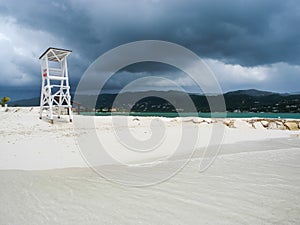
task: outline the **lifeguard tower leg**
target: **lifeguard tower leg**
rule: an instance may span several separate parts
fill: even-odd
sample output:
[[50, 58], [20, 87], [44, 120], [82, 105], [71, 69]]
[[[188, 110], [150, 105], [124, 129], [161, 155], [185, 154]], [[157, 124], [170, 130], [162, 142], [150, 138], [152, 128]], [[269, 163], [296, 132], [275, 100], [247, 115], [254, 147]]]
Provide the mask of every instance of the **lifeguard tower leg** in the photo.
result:
[[70, 107], [68, 108], [69, 112], [69, 121], [72, 122], [73, 120], [73, 118], [72, 107]]
[[43, 101], [44, 95], [44, 86], [45, 82], [43, 77], [42, 79], [42, 86], [41, 90], [40, 103], [39, 120], [40, 119], [42, 119], [43, 103], [44, 99]]
[[53, 118], [52, 102], [51, 97], [50, 96], [49, 98], [49, 102], [48, 100], [49, 104], [49, 115], [50, 123], [53, 124], [54, 123]]
[[60, 89], [59, 93], [60, 93], [59, 97], [58, 108], [58, 118], [60, 118], [61, 114], [62, 106], [63, 102], [63, 98], [64, 90], [63, 91], [64, 84], [64, 80], [61, 80], [60, 83]]
[[48, 88], [47, 86], [48, 101], [49, 111], [49, 115], [50, 123], [53, 124], [53, 100], [54, 96], [51, 96], [51, 92], [50, 81], [48, 77], [47, 80], [47, 84]]
[[39, 119], [42, 119], [42, 114], [43, 108], [44, 107], [40, 106], [39, 115]]

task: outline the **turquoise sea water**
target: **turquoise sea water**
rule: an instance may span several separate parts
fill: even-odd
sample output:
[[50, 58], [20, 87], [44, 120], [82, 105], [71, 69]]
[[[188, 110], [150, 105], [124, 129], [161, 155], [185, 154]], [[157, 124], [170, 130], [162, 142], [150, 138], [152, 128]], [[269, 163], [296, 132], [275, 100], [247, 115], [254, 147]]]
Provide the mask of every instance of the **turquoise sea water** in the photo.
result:
[[298, 113], [230, 113], [232, 112], [226, 113], [212, 113], [214, 114], [208, 113], [180, 113], [180, 115], [177, 113], [155, 112], [133, 112], [129, 113], [115, 112], [111, 113], [109, 112], [105, 113], [103, 112], [99, 113], [87, 112], [81, 112], [82, 115], [86, 115], [107, 116], [113, 115], [122, 116], [150, 116], [174, 118], [175, 117], [197, 117], [195, 116], [206, 118], [251, 118], [255, 117], [264, 118], [275, 118], [296, 119], [300, 119], [300, 114]]

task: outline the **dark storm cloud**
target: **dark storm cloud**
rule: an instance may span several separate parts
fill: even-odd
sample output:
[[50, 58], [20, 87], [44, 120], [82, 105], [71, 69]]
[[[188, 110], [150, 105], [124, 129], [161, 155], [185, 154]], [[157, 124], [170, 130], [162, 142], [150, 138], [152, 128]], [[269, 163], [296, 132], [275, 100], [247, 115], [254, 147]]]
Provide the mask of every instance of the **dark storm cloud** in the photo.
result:
[[[226, 63], [237, 64], [249, 67], [284, 62], [291, 65], [300, 65], [300, 29], [296, 28], [300, 25], [300, 4], [295, 0], [280, 1], [266, 0], [248, 0], [244, 1], [230, 0], [191, 0], [185, 1], [161, 0], [117, 0], [111, 1], [97, 0], [93, 1], [75, 0], [62, 1], [56, 0], [48, 1], [32, 0], [26, 1], [17, 0], [0, 2], [0, 18], [12, 18], [20, 30], [18, 35], [23, 36], [22, 29], [35, 32], [36, 36], [42, 35], [33, 42], [28, 37], [27, 46], [21, 45], [29, 50], [33, 46], [38, 46], [34, 53], [36, 58], [49, 46], [68, 48], [73, 50], [69, 65], [74, 85], [88, 66], [92, 62], [100, 55], [112, 48], [128, 42], [146, 39], [156, 39], [174, 42], [189, 48], [201, 57], [215, 59]], [[37, 69], [33, 69], [32, 63], [22, 63], [23, 69], [27, 74], [38, 71], [39, 65], [35, 61]], [[162, 67], [144, 65], [144, 72], [155, 71], [161, 72]], [[133, 67], [126, 70], [131, 73], [136, 73], [141, 70]], [[5, 55], [0, 53], [1, 61], [5, 60]], [[53, 38], [43, 41], [47, 35]]]
[[180, 1], [169, 0], [159, 1], [120, 1], [58, 1], [42, 2], [38, 0], [32, 1], [8, 1], [1, 6], [1, 14], [15, 17], [19, 23], [32, 29], [45, 30], [60, 39], [67, 45], [78, 50], [82, 56], [90, 60], [107, 50], [120, 44], [141, 39], [160, 39], [181, 44], [195, 51], [202, 57], [216, 58], [231, 63], [237, 63], [249, 66], [280, 62], [282, 61], [299, 65], [300, 59], [300, 46], [299, 42], [300, 32], [297, 28], [300, 23], [300, 4], [296, 1], [275, 1], [271, 0], [241, 1], [230, 0]]

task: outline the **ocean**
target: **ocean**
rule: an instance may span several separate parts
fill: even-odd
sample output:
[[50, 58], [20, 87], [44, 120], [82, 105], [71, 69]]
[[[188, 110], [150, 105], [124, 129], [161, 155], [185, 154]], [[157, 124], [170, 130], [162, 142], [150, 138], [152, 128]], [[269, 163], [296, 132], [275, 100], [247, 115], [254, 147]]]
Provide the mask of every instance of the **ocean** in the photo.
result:
[[[198, 117], [209, 118], [271, 118], [292, 119], [300, 119], [300, 113], [254, 113], [250, 112], [246, 113], [237, 113], [230, 112], [226, 113], [198, 113]], [[82, 115], [86, 115], [107, 116], [115, 115], [120, 116], [139, 116], [160, 117], [165, 117], [170, 118], [179, 117], [179, 114], [175, 112], [129, 112], [131, 113], [123, 112], [96, 112], [98, 113], [90, 112], [81, 112]], [[185, 113], [180, 113], [180, 117], [193, 117], [197, 116], [197, 113], [193, 113], [183, 112]]]

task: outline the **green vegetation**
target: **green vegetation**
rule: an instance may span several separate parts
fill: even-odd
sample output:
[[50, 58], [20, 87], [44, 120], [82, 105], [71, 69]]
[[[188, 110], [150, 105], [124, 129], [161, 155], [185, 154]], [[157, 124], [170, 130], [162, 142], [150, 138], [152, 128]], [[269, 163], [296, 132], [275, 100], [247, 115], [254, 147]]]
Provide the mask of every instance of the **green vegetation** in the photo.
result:
[[8, 97], [4, 97], [2, 98], [1, 99], [1, 105], [4, 106], [5, 106], [6, 103], [10, 101], [10, 98]]
[[[184, 104], [186, 100], [184, 93], [173, 91], [160, 92], [150, 91], [148, 92], [144, 92], [143, 96], [150, 96], [143, 98], [141, 93], [123, 93], [123, 101], [119, 103], [118, 101], [114, 102], [117, 95], [115, 94], [103, 94], [99, 96], [96, 106], [96, 111], [104, 112], [113, 107], [119, 112], [126, 112], [130, 111], [139, 112], [174, 112], [178, 111], [183, 112], [189, 112], [189, 106]], [[282, 94], [252, 90], [245, 91], [240, 91], [230, 92], [223, 95], [225, 101], [227, 112], [253, 112], [257, 113], [261, 112], [276, 113], [300, 113], [300, 94]], [[198, 112], [210, 112], [208, 101], [216, 102], [220, 96], [206, 96], [194, 94], [188, 94], [194, 103], [195, 107]], [[87, 96], [82, 96], [82, 102], [89, 103], [89, 97]], [[82, 106], [88, 108], [93, 108], [88, 105], [83, 104]], [[132, 99], [141, 99], [137, 102], [132, 102]], [[166, 100], [164, 100], [169, 98], [170, 102]], [[160, 97], [154, 97], [156, 96], [162, 96]], [[175, 106], [180, 108], [175, 108]]]
[[[186, 94], [178, 91], [147, 91], [143, 92], [129, 92], [120, 94], [122, 101], [115, 101], [118, 94], [102, 94], [97, 97], [87, 95], [77, 96], [78, 100], [81, 104], [81, 110], [88, 112], [109, 112], [113, 109], [117, 112], [131, 112], [129, 111], [140, 112], [190, 112], [188, 105], [184, 104], [186, 100]], [[251, 89], [249, 90], [242, 90], [230, 92], [223, 95], [226, 105], [227, 112], [251, 112], [258, 113], [262, 112], [269, 113], [300, 113], [300, 94], [282, 94], [256, 90]], [[194, 103], [197, 111], [204, 113], [209, 113], [210, 109], [208, 101], [216, 102], [215, 98], [221, 97], [212, 95], [206, 97], [206, 96], [195, 94], [188, 94]], [[28, 106], [39, 106], [39, 98], [33, 98], [35, 99], [23, 100], [10, 103], [11, 105]], [[96, 105], [90, 100], [95, 98], [97, 99]], [[137, 103], [132, 99], [138, 99]]]

